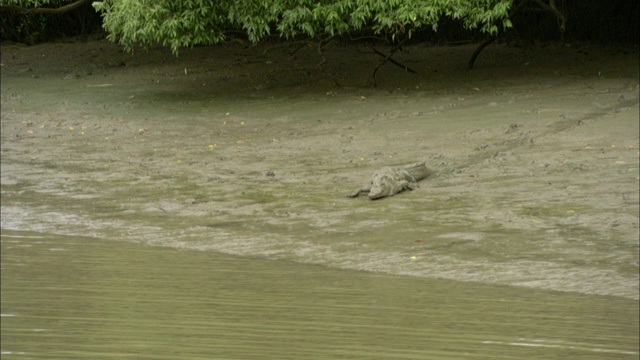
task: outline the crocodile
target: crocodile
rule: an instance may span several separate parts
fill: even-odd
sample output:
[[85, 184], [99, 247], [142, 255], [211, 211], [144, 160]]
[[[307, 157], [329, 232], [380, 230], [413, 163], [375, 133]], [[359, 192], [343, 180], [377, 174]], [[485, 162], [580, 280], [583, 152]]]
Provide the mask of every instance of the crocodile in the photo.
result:
[[372, 200], [383, 198], [388, 196], [392, 196], [405, 190], [413, 190], [417, 188], [419, 181], [433, 174], [433, 171], [426, 167], [425, 162], [415, 163], [403, 167], [397, 168], [386, 167], [375, 172], [372, 176], [370, 186], [361, 188], [348, 195], [350, 197], [358, 197], [362, 195], [367, 195]]

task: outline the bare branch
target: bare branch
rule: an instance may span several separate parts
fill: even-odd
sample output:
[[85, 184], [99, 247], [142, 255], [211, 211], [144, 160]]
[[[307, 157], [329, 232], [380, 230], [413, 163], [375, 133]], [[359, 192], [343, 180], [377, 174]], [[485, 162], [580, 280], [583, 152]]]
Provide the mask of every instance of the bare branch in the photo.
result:
[[535, 2], [539, 4], [542, 8], [552, 13], [559, 19], [561, 23], [560, 25], [560, 29], [563, 33], [564, 32], [566, 27], [566, 17], [556, 8], [555, 4], [555, 0], [550, 0], [549, 6], [541, 0], [535, 0]]
[[31, 9], [18, 6], [1, 6], [0, 10], [10, 10], [16, 13], [27, 14], [60, 14], [68, 12], [76, 9], [84, 5], [92, 2], [94, 0], [77, 0], [69, 4], [58, 8], [46, 8], [40, 7]]

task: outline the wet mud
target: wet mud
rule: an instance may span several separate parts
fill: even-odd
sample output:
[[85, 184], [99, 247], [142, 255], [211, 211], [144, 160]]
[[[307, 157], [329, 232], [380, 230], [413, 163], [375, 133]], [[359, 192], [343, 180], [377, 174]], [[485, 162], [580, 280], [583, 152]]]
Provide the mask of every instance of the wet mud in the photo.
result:
[[[292, 56], [287, 48], [228, 46], [184, 50], [177, 59], [160, 48], [131, 55], [104, 41], [77, 44], [51, 44], [29, 47], [2, 45], [2, 228], [81, 236], [320, 265], [335, 268], [615, 296], [638, 300], [638, 47], [599, 47], [588, 45], [550, 45], [524, 49], [498, 45], [485, 49], [472, 72], [464, 67], [473, 46], [449, 47], [413, 46], [396, 56], [419, 72], [411, 75], [389, 64], [378, 70], [378, 87], [371, 88], [371, 73], [380, 59], [364, 45], [336, 45], [326, 49], [327, 62], [320, 67], [316, 52], [305, 48]], [[387, 166], [399, 166], [423, 161], [436, 172], [413, 190], [377, 201], [347, 198], [348, 193], [368, 182], [373, 172]]]

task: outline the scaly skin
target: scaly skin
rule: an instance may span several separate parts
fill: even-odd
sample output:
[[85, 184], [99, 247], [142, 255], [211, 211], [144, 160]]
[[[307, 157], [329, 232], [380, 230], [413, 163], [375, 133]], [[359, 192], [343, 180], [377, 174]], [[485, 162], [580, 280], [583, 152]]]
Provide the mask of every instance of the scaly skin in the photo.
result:
[[373, 200], [389, 196], [392, 196], [407, 189], [411, 190], [416, 189], [418, 185], [416, 181], [407, 171], [402, 169], [384, 168], [374, 173], [372, 177], [371, 186], [368, 197]]
[[411, 164], [400, 168], [391, 168], [387, 167], [377, 171], [373, 174], [370, 186], [361, 188], [350, 194], [349, 197], [358, 197], [365, 194], [372, 200], [394, 195], [407, 189], [412, 190], [418, 187], [417, 182], [433, 174], [433, 171], [426, 167], [425, 162]]

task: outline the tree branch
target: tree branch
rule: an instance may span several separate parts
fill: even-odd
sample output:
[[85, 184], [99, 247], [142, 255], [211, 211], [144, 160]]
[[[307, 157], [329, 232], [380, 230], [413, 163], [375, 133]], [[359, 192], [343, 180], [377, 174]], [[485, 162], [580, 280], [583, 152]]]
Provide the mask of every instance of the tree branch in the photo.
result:
[[[476, 49], [468, 62], [468, 69], [472, 69], [477, 58], [484, 48], [491, 44], [497, 39], [497, 34], [489, 38], [481, 43]], [[507, 17], [510, 19], [524, 7], [530, 0], [523, 0], [514, 8], [512, 8]], [[555, 0], [551, 0], [552, 2]], [[533, 1], [539, 1], [535, 0]]]
[[408, 72], [412, 73], [417, 74], [417, 71], [414, 70], [405, 65], [400, 63], [395, 60], [374, 48], [373, 47], [373, 51], [377, 54], [386, 59], [384, 60], [388, 61], [401, 68]]
[[94, 0], [77, 0], [69, 4], [58, 8], [46, 8], [40, 7], [31, 9], [18, 6], [0, 6], [0, 10], [10, 10], [16, 13], [25, 14], [60, 14], [68, 12], [76, 9], [84, 5], [92, 2]]
[[561, 23], [560, 26], [560, 30], [564, 33], [566, 26], [566, 17], [556, 8], [555, 4], [555, 0], [550, 0], [549, 6], [541, 0], [533, 0], [537, 3], [544, 9], [552, 13], [559, 19]]
[[417, 73], [416, 71], [411, 69], [404, 65], [397, 62], [391, 58], [402, 46], [408, 38], [404, 37], [393, 49], [389, 55], [385, 55], [373, 48], [374, 52], [385, 58], [381, 63], [377, 65], [373, 72], [372, 76], [373, 80], [372, 86], [375, 87], [377, 86], [376, 78], [376, 74], [379, 68], [383, 65], [388, 61], [408, 71], [413, 73]]

